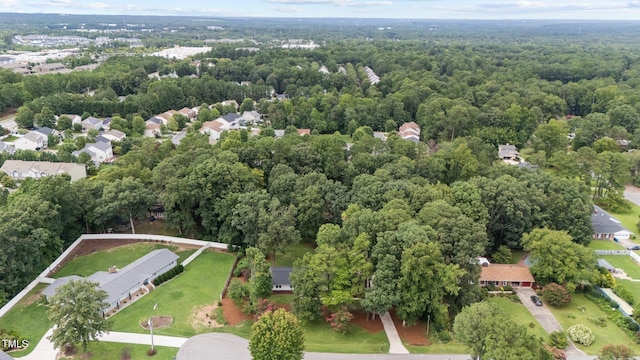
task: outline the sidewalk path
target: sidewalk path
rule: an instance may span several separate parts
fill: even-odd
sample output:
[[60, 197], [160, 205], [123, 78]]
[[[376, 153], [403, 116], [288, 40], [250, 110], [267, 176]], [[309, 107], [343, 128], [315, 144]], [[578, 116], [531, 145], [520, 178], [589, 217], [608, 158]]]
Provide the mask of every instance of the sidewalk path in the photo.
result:
[[615, 294], [612, 289], [606, 288], [602, 288], [602, 291], [606, 293], [608, 297], [617, 303], [623, 311], [627, 314], [633, 314], [633, 307], [626, 302], [626, 301]]
[[[149, 333], [145, 334], [118, 332], [110, 332], [104, 335], [99, 338], [99, 341], [135, 344], [144, 344], [151, 345], [151, 338]], [[177, 337], [157, 335], [153, 336], [155, 346], [180, 347], [189, 339], [187, 338]]]
[[409, 354], [409, 352], [403, 345], [396, 328], [391, 317], [388, 312], [381, 316], [381, 320], [386, 334], [390, 343], [389, 354]]

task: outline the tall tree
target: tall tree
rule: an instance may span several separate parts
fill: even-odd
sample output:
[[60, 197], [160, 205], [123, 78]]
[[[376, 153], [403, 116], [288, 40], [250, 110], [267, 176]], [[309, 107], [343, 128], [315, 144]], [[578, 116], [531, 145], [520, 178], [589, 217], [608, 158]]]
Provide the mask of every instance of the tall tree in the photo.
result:
[[273, 312], [268, 312], [262, 315], [252, 326], [252, 334], [249, 344], [249, 348], [253, 359], [266, 360], [301, 360], [304, 355], [304, 334], [297, 318], [292, 314], [283, 309], [279, 309]]
[[141, 217], [148, 213], [148, 209], [155, 201], [155, 197], [152, 191], [138, 179], [131, 177], [127, 177], [122, 179], [118, 179], [105, 186], [103, 192], [99, 207], [95, 210], [100, 214], [103, 221], [116, 217], [123, 217], [129, 219], [132, 231], [135, 234], [134, 218]]
[[259, 227], [264, 230], [258, 236], [257, 246], [266, 253], [274, 255], [272, 258], [275, 263], [276, 252], [281, 252], [291, 245], [298, 243], [300, 240], [300, 232], [295, 228], [297, 210], [295, 205], [283, 206], [278, 199], [272, 199], [267, 206], [266, 210], [260, 212], [257, 221]]
[[49, 300], [48, 316], [55, 326], [50, 339], [57, 348], [81, 343], [85, 352], [89, 342], [95, 341], [110, 329], [110, 324], [103, 315], [103, 309], [107, 308], [109, 304], [105, 301], [109, 295], [103, 290], [99, 289], [98, 284], [82, 279], [80, 280], [72, 280], [56, 289], [55, 293]]

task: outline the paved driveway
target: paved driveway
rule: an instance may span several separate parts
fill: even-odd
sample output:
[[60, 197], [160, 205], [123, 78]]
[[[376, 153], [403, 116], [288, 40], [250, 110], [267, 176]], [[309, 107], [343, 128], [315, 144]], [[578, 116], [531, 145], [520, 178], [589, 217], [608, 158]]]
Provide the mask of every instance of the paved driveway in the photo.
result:
[[[543, 302], [543, 306], [537, 306], [531, 301], [530, 297], [536, 294], [534, 290], [530, 288], [518, 288], [516, 292], [518, 296], [523, 304], [537, 320], [544, 329], [549, 333], [556, 331], [563, 331], [562, 327], [551, 312]], [[566, 350], [566, 354], [573, 357], [586, 355], [581, 350], [577, 349], [573, 343], [568, 338], [569, 345]]]

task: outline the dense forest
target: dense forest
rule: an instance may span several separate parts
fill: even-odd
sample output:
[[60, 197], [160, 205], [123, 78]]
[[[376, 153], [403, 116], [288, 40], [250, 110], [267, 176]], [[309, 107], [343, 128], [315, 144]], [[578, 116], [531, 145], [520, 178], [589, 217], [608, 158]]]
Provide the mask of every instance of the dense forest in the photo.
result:
[[[600, 32], [585, 26], [578, 35], [569, 24], [518, 26], [512, 36], [500, 31], [510, 24], [492, 23], [484, 28], [475, 23], [433, 32], [415, 24], [399, 26], [392, 38], [360, 36], [377, 30], [370, 26], [344, 25], [355, 36], [343, 39], [322, 27], [311, 36], [324, 44], [315, 50], [284, 49], [261, 44], [259, 51], [237, 50], [234, 44], [216, 44], [211, 51], [183, 61], [138, 55], [109, 57], [95, 71], [22, 77], [7, 70], [0, 70], [0, 105], [6, 110], [17, 109], [18, 121], [31, 125], [59, 113], [118, 117], [114, 127], [130, 135], [114, 150], [119, 156], [114, 164], [93, 170], [91, 178], [71, 183], [64, 176], [23, 181], [15, 192], [0, 196], [0, 292], [10, 299], [83, 231], [101, 232], [115, 220], [146, 216], [149, 206], [163, 203], [167, 222], [185, 235], [224, 242], [241, 249], [256, 247], [272, 257], [287, 251], [289, 245], [299, 242], [313, 243], [315, 250], [297, 263], [293, 275], [296, 312], [303, 318], [318, 318], [321, 306], [354, 306], [355, 298], [368, 312], [381, 314], [393, 307], [407, 324], [429, 316], [437, 327], [447, 327], [452, 315], [484, 296], [477, 284], [480, 271], [474, 259], [516, 249], [533, 249], [549, 239], [569, 239], [571, 256], [584, 259], [585, 268], [557, 269], [565, 274], [544, 274], [545, 281], [563, 283], [573, 290], [579, 284], [600, 281], [584, 247], [593, 235], [590, 220], [594, 202], [617, 211], [625, 211], [621, 188], [638, 177], [640, 137], [640, 55], [630, 36], [637, 25], [622, 23], [614, 30]], [[233, 99], [264, 114], [272, 129], [286, 129], [284, 138], [276, 139], [271, 130], [252, 137], [247, 130], [226, 132], [215, 145], [195, 130], [204, 122], [232, 110], [222, 106], [210, 111], [207, 105]], [[168, 139], [142, 138], [141, 119], [184, 106], [203, 109], [179, 147]], [[70, 154], [79, 145], [70, 140], [56, 154], [19, 151], [15, 155], [1, 154], [0, 163], [9, 158], [76, 161]], [[515, 144], [532, 167], [509, 166], [497, 159], [497, 144]], [[396, 133], [399, 125], [413, 120], [423, 128], [420, 143], [404, 140]], [[369, 66], [382, 79], [376, 85], [368, 81], [364, 66]], [[179, 78], [149, 78], [152, 72], [177, 73]], [[295, 128], [311, 128], [311, 136], [298, 136]], [[374, 136], [375, 131], [389, 132], [385, 141]], [[272, 100], [272, 92], [289, 96], [284, 100]], [[371, 277], [378, 279], [377, 286], [364, 287]], [[611, 25], [598, 23], [595, 29], [606, 30]], [[279, 31], [264, 31], [275, 37]]]

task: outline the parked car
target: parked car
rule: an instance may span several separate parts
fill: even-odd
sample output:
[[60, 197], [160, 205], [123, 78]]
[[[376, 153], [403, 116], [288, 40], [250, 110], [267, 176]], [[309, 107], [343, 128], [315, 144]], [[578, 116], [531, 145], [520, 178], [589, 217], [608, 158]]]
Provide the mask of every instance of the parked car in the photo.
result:
[[530, 297], [532, 302], [537, 306], [542, 306], [542, 302], [540, 298], [538, 296], [534, 295], [533, 295]]
[[631, 250], [640, 250], [640, 245], [632, 245], [634, 246], [630, 246], [626, 249]]

